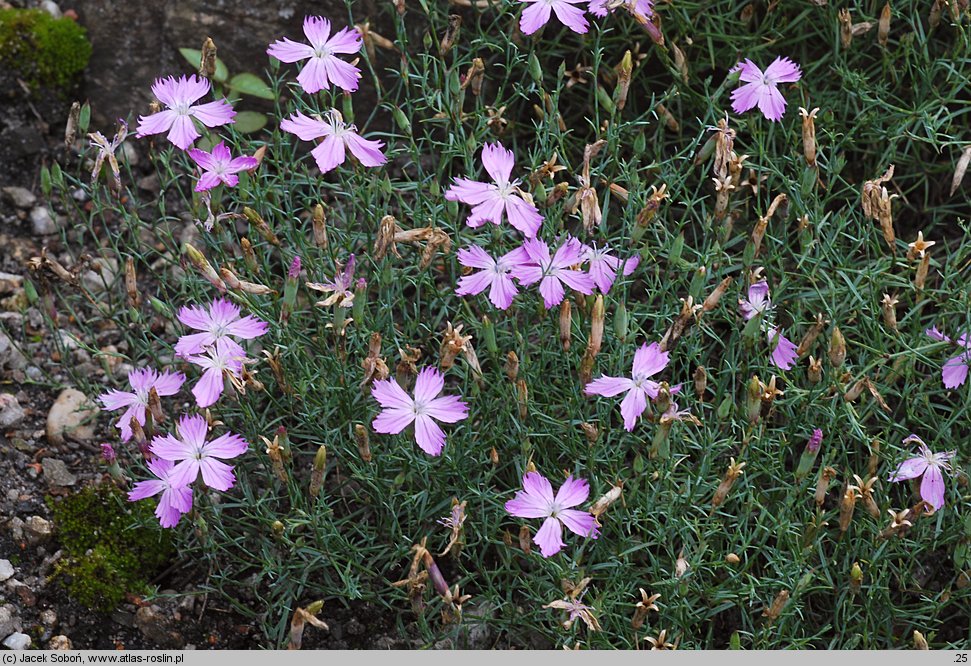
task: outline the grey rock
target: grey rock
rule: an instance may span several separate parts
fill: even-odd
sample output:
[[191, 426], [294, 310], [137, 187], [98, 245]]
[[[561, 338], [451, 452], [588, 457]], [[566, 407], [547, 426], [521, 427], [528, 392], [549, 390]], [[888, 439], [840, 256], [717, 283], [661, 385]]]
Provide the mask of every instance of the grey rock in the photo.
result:
[[30, 215], [31, 227], [33, 235], [42, 236], [51, 235], [57, 232], [58, 229], [57, 224], [51, 214], [45, 206], [37, 206], [31, 210]]
[[39, 544], [49, 539], [53, 533], [53, 528], [51, 523], [45, 519], [39, 516], [30, 516], [24, 525], [23, 531], [29, 543], [33, 545]]
[[162, 609], [156, 605], [139, 607], [135, 614], [134, 624], [145, 637], [155, 643], [160, 647], [168, 649], [177, 649], [182, 647], [185, 642], [181, 634], [173, 628], [171, 620], [162, 613]]
[[2, 187], [2, 191], [6, 199], [15, 207], [26, 210], [31, 208], [36, 202], [36, 196], [30, 191], [25, 188], [16, 186]]
[[50, 0], [43, 0], [40, 4], [40, 8], [47, 12], [56, 19], [62, 17], [63, 15], [61, 10], [57, 3]]
[[45, 478], [51, 486], [73, 486], [77, 481], [77, 477], [69, 471], [66, 464], [61, 460], [53, 458], [44, 458], [42, 461], [42, 466]]
[[31, 637], [26, 634], [15, 632], [3, 640], [3, 645], [12, 650], [20, 651], [25, 650], [30, 647], [32, 641]]
[[493, 647], [494, 632], [490, 621], [494, 621], [496, 614], [496, 607], [486, 600], [474, 606], [470, 605], [463, 613], [463, 620], [462, 629], [459, 636], [459, 647], [463, 649], [470, 649], [485, 650]]
[[0, 606], [0, 635], [5, 636], [14, 632], [18, 632], [22, 630], [22, 625], [15, 606], [9, 604]]
[[94, 294], [100, 294], [106, 292], [114, 283], [119, 270], [117, 260], [110, 258], [97, 258], [92, 261], [93, 270], [88, 270], [83, 273], [81, 277], [82, 282], [85, 287]]
[[118, 154], [119, 161], [126, 162], [131, 166], [137, 166], [139, 162], [139, 157], [138, 152], [134, 145], [130, 142], [126, 140], [120, 147]]
[[25, 417], [25, 411], [21, 406], [15, 395], [4, 393], [0, 395], [0, 427], [7, 428], [14, 427], [21, 424]]
[[8, 294], [18, 291], [23, 288], [23, 276], [4, 272], [0, 272], [0, 294]]
[[94, 438], [95, 430], [94, 420], [99, 410], [87, 397], [83, 392], [73, 388], [67, 388], [61, 392], [48, 414], [46, 432], [48, 442], [55, 445], [62, 445], [68, 437], [77, 441], [87, 441]]
[[0, 582], [5, 581], [10, 578], [14, 575], [14, 568], [9, 560], [4, 559], [0, 559]]
[[12, 538], [16, 541], [21, 541], [24, 537], [24, 530], [25, 524], [23, 520], [15, 516], [8, 521], [7, 525], [10, 530]]
[[28, 362], [26, 357], [12, 339], [7, 336], [4, 332], [0, 331], [0, 368], [5, 368], [9, 370], [22, 370], [27, 366]]
[[52, 609], [47, 609], [42, 611], [39, 616], [42, 623], [47, 626], [52, 626], [56, 625], [58, 620], [56, 611]]

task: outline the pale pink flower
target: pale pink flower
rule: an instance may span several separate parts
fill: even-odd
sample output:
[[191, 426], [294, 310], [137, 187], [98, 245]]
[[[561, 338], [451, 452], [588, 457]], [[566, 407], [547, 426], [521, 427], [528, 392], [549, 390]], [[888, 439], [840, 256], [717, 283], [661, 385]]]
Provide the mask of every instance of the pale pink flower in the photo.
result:
[[530, 6], [523, 10], [520, 22], [520, 28], [524, 34], [529, 35], [535, 33], [549, 21], [551, 13], [555, 14], [558, 20], [576, 33], [586, 33], [588, 29], [588, 23], [584, 16], [583, 10], [572, 5], [581, 3], [585, 0], [520, 0]]
[[226, 491], [233, 486], [235, 479], [231, 466], [220, 461], [237, 457], [247, 451], [248, 443], [241, 436], [231, 433], [225, 434], [211, 441], [207, 441], [208, 425], [205, 418], [199, 415], [186, 415], [181, 418], [177, 425], [177, 437], [170, 434], [155, 437], [152, 441], [150, 449], [152, 454], [162, 459], [178, 463], [168, 476], [169, 483], [174, 487], [184, 487], [195, 481], [200, 474], [207, 485], [215, 490]]
[[589, 493], [589, 485], [586, 480], [568, 477], [554, 497], [552, 487], [548, 479], [538, 472], [527, 472], [523, 478], [523, 490], [517, 491], [516, 496], [505, 503], [505, 509], [510, 515], [522, 518], [545, 518], [544, 522], [533, 538], [534, 543], [538, 544], [543, 557], [551, 557], [563, 549], [562, 530], [563, 525], [577, 535], [596, 539], [599, 535], [595, 518], [590, 512], [573, 509], [588, 499]]
[[197, 105], [192, 104], [210, 92], [209, 80], [192, 75], [188, 77], [157, 79], [151, 88], [155, 97], [168, 108], [157, 113], [147, 116], [140, 116], [136, 136], [140, 138], [150, 135], [168, 132], [167, 138], [180, 149], [185, 150], [201, 135], [193, 122], [193, 117], [203, 125], [210, 128], [232, 123], [236, 113], [225, 99]]
[[206, 408], [216, 403], [224, 390], [225, 383], [224, 378], [227, 374], [241, 379], [243, 363], [245, 356], [241, 347], [230, 338], [222, 337], [206, 349], [205, 354], [188, 356], [189, 362], [204, 369], [202, 376], [191, 390], [200, 408]]
[[917, 435], [912, 434], [903, 440], [904, 444], [915, 442], [919, 443], [920, 453], [901, 463], [888, 479], [892, 482], [913, 479], [923, 476], [920, 487], [920, 495], [922, 499], [932, 506], [935, 511], [941, 509], [945, 503], [945, 488], [943, 472], [951, 473], [951, 467], [948, 461], [956, 455], [956, 451], [933, 453]]
[[782, 370], [788, 370], [792, 368], [798, 359], [797, 346], [784, 336], [781, 329], [774, 326], [767, 320], [774, 306], [771, 301], [769, 288], [766, 280], [761, 280], [749, 286], [747, 298], [738, 300], [740, 312], [746, 320], [750, 320], [758, 316], [762, 317], [761, 326], [765, 332], [771, 353], [770, 357], [773, 363]]
[[769, 313], [773, 307], [771, 302], [769, 288], [766, 280], [761, 280], [749, 286], [747, 299], [739, 299], [739, 307], [742, 314], [746, 320], [750, 320], [757, 315]]
[[608, 247], [598, 248], [594, 244], [590, 246], [583, 246], [583, 259], [588, 265], [588, 272], [600, 292], [604, 294], [608, 293], [617, 276], [617, 270], [621, 269], [625, 276], [631, 275], [639, 264], [640, 258], [637, 254], [624, 261], [613, 255]]
[[192, 489], [187, 485], [179, 485], [173, 482], [171, 477], [175, 464], [171, 461], [158, 458], [154, 458], [147, 462], [148, 469], [158, 478], [136, 482], [128, 495], [128, 501], [137, 501], [161, 494], [155, 513], [159, 520], [161, 527], [166, 528], [174, 527], [179, 521], [182, 515], [189, 512], [192, 507]]
[[347, 27], [331, 35], [331, 24], [328, 19], [317, 16], [307, 16], [304, 20], [303, 29], [309, 45], [293, 41], [287, 38], [275, 42], [268, 47], [267, 53], [284, 63], [292, 63], [304, 60], [309, 60], [303, 67], [298, 75], [297, 80], [306, 93], [312, 94], [329, 87], [332, 82], [347, 92], [353, 92], [357, 90], [361, 72], [357, 67], [338, 58], [335, 54], [353, 54], [359, 51], [363, 43], [360, 34], [353, 28]]
[[510, 180], [515, 161], [513, 152], [504, 148], [500, 142], [484, 145], [481, 156], [482, 162], [487, 172], [493, 178], [493, 183], [485, 183], [456, 177], [453, 184], [445, 193], [445, 198], [450, 201], [460, 201], [473, 207], [466, 221], [467, 225], [474, 228], [481, 226], [487, 221], [496, 225], [500, 224], [505, 213], [511, 224], [528, 238], [535, 237], [544, 219], [534, 205], [528, 202], [519, 188], [520, 180]]
[[259, 162], [254, 156], [241, 156], [234, 159], [224, 141], [220, 141], [208, 152], [194, 148], [188, 151], [189, 156], [199, 165], [203, 172], [195, 188], [196, 192], [203, 192], [213, 188], [222, 183], [229, 187], [237, 186], [239, 178], [236, 174], [242, 171], [252, 170], [258, 166]]
[[127, 377], [133, 392], [127, 392], [111, 389], [99, 397], [105, 411], [126, 409], [115, 425], [120, 429], [122, 442], [127, 442], [132, 436], [131, 419], [135, 420], [143, 427], [146, 423], [146, 409], [148, 405], [150, 390], [154, 388], [160, 397], [177, 394], [185, 380], [185, 376], [180, 372], [165, 371], [161, 374], [150, 368], [132, 370]]
[[798, 359], [797, 346], [783, 335], [781, 329], [769, 327], [766, 332], [769, 346], [771, 350], [771, 360], [778, 367], [783, 370], [790, 370], [795, 364]]
[[800, 67], [788, 58], [777, 57], [764, 72], [749, 59], [744, 60], [730, 71], [740, 71], [740, 80], [746, 84], [731, 92], [732, 109], [737, 113], [743, 113], [757, 106], [766, 118], [771, 121], [779, 121], [785, 113], [786, 100], [778, 89], [779, 84], [799, 81], [801, 77]]
[[[611, 397], [627, 392], [619, 407], [624, 420], [624, 428], [629, 432], [633, 430], [639, 417], [646, 409], [647, 401], [656, 399], [660, 389], [660, 383], [649, 379], [666, 368], [670, 360], [669, 352], [662, 351], [658, 342], [642, 345], [635, 353], [631, 378], [605, 376], [588, 383], [584, 390], [587, 395], [597, 395], [605, 397]], [[673, 387], [670, 393], [676, 393], [679, 387]]]
[[408, 395], [394, 379], [374, 381], [371, 393], [384, 410], [374, 419], [372, 425], [377, 432], [385, 434], [397, 434], [413, 423], [416, 442], [421, 449], [431, 456], [440, 456], [445, 443], [445, 434], [435, 421], [454, 423], [467, 418], [468, 406], [457, 396], [449, 395], [438, 397], [444, 387], [444, 377], [435, 367], [427, 367], [419, 373], [415, 383], [414, 398]]
[[522, 247], [528, 258], [529, 263], [521, 263], [512, 268], [512, 273], [524, 287], [539, 282], [539, 290], [544, 299], [545, 308], [549, 309], [561, 303], [565, 295], [564, 285], [583, 294], [592, 294], [595, 285], [592, 277], [586, 273], [575, 268], [583, 262], [583, 246], [577, 239], [568, 236], [551, 257], [549, 246], [541, 239], [530, 239], [524, 242]]
[[653, 4], [653, 0], [590, 0], [588, 7], [588, 11], [598, 17], [603, 18], [620, 7], [626, 8], [630, 14], [643, 21], [649, 20], [654, 15]]
[[344, 122], [340, 113], [336, 109], [332, 109], [323, 117], [309, 117], [298, 111], [280, 123], [281, 130], [297, 135], [301, 140], [310, 141], [323, 137], [323, 141], [313, 149], [311, 153], [322, 173], [326, 173], [343, 163], [346, 158], [345, 147], [364, 167], [376, 167], [386, 163], [387, 158], [381, 151], [384, 145], [381, 141], [364, 139], [359, 135], [355, 126]]
[[509, 307], [517, 294], [518, 290], [510, 273], [524, 253], [520, 250], [514, 250], [502, 256], [498, 260], [494, 259], [479, 246], [472, 245], [467, 248], [460, 249], [457, 254], [458, 260], [463, 266], [482, 269], [460, 279], [455, 293], [460, 296], [475, 295], [489, 288], [489, 299], [498, 308], [504, 310]]
[[947, 342], [955, 345], [963, 350], [960, 354], [949, 359], [942, 365], [942, 378], [945, 388], [954, 389], [964, 384], [968, 376], [971, 365], [971, 340], [967, 333], [960, 335], [955, 341], [941, 333], [935, 326], [924, 331], [926, 335], [939, 342]]
[[[214, 344], [219, 339], [232, 336], [244, 339], [252, 339], [263, 335], [267, 330], [269, 324], [251, 315], [240, 317], [240, 308], [228, 300], [216, 298], [207, 309], [195, 305], [181, 308], [178, 314], [179, 321], [187, 327], [203, 332], [181, 336], [175, 347], [175, 351], [178, 356], [185, 358], [192, 354], [198, 354]], [[243, 355], [242, 348], [237, 345], [238, 352]]]
[[326, 299], [317, 303], [318, 306], [327, 307], [336, 304], [340, 307], [347, 308], [352, 306], [355, 298], [355, 283], [353, 278], [356, 264], [355, 254], [351, 254], [347, 262], [342, 269], [338, 263], [333, 279], [323, 283], [307, 282], [306, 286], [310, 289], [330, 294]]

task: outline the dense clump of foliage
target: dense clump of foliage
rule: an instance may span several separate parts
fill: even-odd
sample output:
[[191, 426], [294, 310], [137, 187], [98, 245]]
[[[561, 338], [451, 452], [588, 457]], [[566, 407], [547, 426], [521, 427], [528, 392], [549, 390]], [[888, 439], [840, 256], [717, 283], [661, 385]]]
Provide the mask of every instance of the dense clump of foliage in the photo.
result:
[[0, 68], [8, 75], [16, 76], [34, 89], [43, 87], [52, 90], [62, 90], [76, 83], [87, 65], [92, 51], [85, 29], [69, 18], [55, 18], [44, 10], [2, 9], [0, 13]]
[[[219, 290], [270, 329], [248, 345], [247, 375], [209, 408], [210, 418], [248, 439], [249, 452], [234, 459], [237, 484], [225, 494], [196, 489], [193, 510], [172, 530], [186, 558], [206, 561], [207, 584], [241, 612], [260, 619], [269, 645], [281, 645], [293, 610], [319, 598], [336, 605], [365, 599], [393, 613], [404, 634], [429, 644], [458, 631], [457, 605], [490, 609], [486, 621], [500, 643], [632, 648], [669, 642], [692, 648], [888, 648], [909, 645], [917, 630], [936, 648], [969, 641], [968, 478], [970, 384], [945, 389], [940, 368], [959, 351], [924, 334], [936, 325], [953, 338], [970, 328], [968, 188], [954, 177], [968, 134], [970, 52], [967, 11], [928, 13], [925, 2], [851, 2], [846, 15], [832, 3], [674, 0], [656, 4], [658, 39], [620, 10], [578, 36], [553, 21], [530, 38], [516, 30], [521, 4], [508, 1], [462, 10], [461, 31], [441, 3], [419, 3], [383, 17], [397, 50], [366, 40], [361, 65], [378, 103], [328, 89], [308, 96], [294, 82], [294, 67], [267, 62], [277, 115], [261, 134], [243, 136], [229, 124], [211, 130], [195, 147], [226, 141], [234, 155], [260, 155], [259, 167], [239, 173], [239, 185], [196, 193], [197, 162], [159, 138], [152, 153], [162, 195], [146, 200], [123, 172], [121, 198], [104, 186], [88, 187], [90, 213], [66, 193], [81, 184], [59, 168], [48, 177], [74, 211], [74, 231], [131, 271], [95, 302], [49, 276], [50, 308], [95, 308], [77, 321], [124, 335], [128, 362], [182, 370], [195, 382], [199, 368], [173, 357], [181, 305], [208, 305]], [[462, 298], [453, 293], [463, 272], [454, 251], [476, 243], [497, 257], [523, 240], [507, 226], [466, 227], [468, 208], [443, 196], [455, 176], [483, 180], [481, 148], [497, 140], [515, 152], [515, 176], [545, 217], [541, 234], [551, 244], [564, 232], [642, 260], [600, 300], [567, 290], [566, 305], [548, 311], [533, 286], [502, 312], [480, 295]], [[366, 380], [382, 367], [407, 385], [423, 365], [446, 370], [446, 390], [469, 403], [468, 418], [449, 426], [442, 456], [426, 456], [412, 436], [375, 433], [376, 405]], [[534, 466], [559, 487], [568, 473], [591, 482], [591, 501], [618, 488], [594, 541], [567, 534], [565, 549], [545, 559], [530, 542], [539, 522], [511, 517], [504, 508]], [[672, 360], [656, 380], [682, 387], [675, 400], [701, 423], [665, 421], [657, 404], [626, 430], [615, 400], [586, 396], [585, 383], [601, 375], [628, 376], [637, 347], [664, 339]], [[308, 150], [278, 123], [295, 112], [323, 114], [335, 107], [369, 139], [382, 139], [389, 164], [375, 169], [348, 162], [322, 176]], [[782, 88], [789, 105], [780, 123], [730, 110], [736, 63], [747, 57], [764, 67], [781, 54], [802, 66], [802, 79]], [[929, 516], [914, 485], [887, 480], [915, 451], [908, 434], [917, 434], [937, 452], [956, 450], [942, 508]], [[772, 363], [763, 332], [741, 318], [737, 304], [762, 277], [771, 289], [775, 324], [802, 348], [790, 370]], [[356, 255], [352, 303], [328, 303], [304, 284], [332, 279]], [[599, 632], [547, 605], [567, 595], [598, 619]], [[453, 511], [453, 499], [466, 505], [460, 544], [441, 556], [454, 532], [439, 522]], [[799, 106], [815, 116], [816, 155], [808, 160]], [[117, 444], [122, 464], [146, 479], [139, 449]], [[802, 469], [802, 453], [817, 427], [825, 432], [817, 457]], [[715, 150], [717, 136], [733, 138], [733, 155]], [[440, 581], [461, 587], [447, 601]], [[726, 159], [736, 175], [725, 186]]]
[[150, 507], [143, 504], [127, 504], [121, 490], [110, 484], [87, 487], [59, 500], [48, 501], [64, 557], [57, 563], [54, 576], [63, 584], [73, 599], [89, 607], [107, 612], [115, 608], [128, 594], [146, 594], [150, 592], [149, 582], [170, 560], [174, 552], [169, 534], [151, 528], [154, 518]]

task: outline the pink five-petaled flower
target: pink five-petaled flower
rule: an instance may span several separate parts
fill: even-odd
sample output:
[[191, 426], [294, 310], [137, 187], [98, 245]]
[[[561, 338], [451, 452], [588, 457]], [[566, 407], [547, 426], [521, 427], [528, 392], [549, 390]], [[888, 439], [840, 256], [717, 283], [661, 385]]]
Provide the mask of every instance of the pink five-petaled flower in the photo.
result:
[[644, 21], [649, 20], [653, 15], [653, 0], [591, 0], [588, 7], [588, 11], [598, 17], [603, 18], [616, 9], [623, 6], [634, 16]]
[[520, 22], [520, 28], [524, 34], [529, 35], [535, 33], [548, 22], [552, 11], [561, 22], [575, 32], [580, 33], [586, 33], [588, 29], [588, 23], [583, 14], [583, 10], [573, 6], [585, 0], [522, 0], [520, 1], [531, 5], [523, 11]]
[[933, 507], [935, 511], [944, 506], [945, 485], [942, 470], [950, 473], [951, 469], [948, 461], [956, 455], [956, 451], [933, 453], [918, 436], [912, 434], [903, 440], [904, 444], [915, 442], [919, 443], [920, 454], [902, 462], [889, 478], [891, 482], [914, 479], [923, 475], [920, 487], [920, 497]]
[[137, 501], [162, 493], [155, 512], [162, 528], [173, 528], [179, 521], [182, 515], [189, 512], [192, 507], [192, 489], [187, 485], [178, 485], [172, 482], [171, 477], [175, 464], [168, 460], [156, 458], [147, 462], [148, 469], [158, 478], [146, 480], [135, 483], [128, 495], [128, 501]]
[[600, 248], [594, 246], [583, 246], [583, 260], [589, 264], [587, 271], [602, 294], [608, 293], [617, 276], [617, 270], [621, 268], [625, 276], [629, 276], [639, 264], [640, 257], [635, 255], [625, 261], [611, 255], [608, 247]]
[[344, 162], [346, 158], [345, 147], [366, 167], [376, 167], [386, 163], [387, 158], [381, 151], [384, 145], [381, 141], [364, 139], [358, 134], [355, 126], [345, 123], [340, 113], [336, 109], [332, 109], [323, 117], [310, 117], [298, 112], [283, 120], [280, 125], [281, 129], [298, 136], [301, 140], [310, 141], [323, 137], [323, 141], [311, 151], [318, 166], [322, 173], [326, 173]]
[[126, 409], [116, 424], [120, 430], [122, 441], [127, 442], [132, 436], [131, 420], [133, 419], [143, 426], [146, 424], [146, 409], [148, 405], [150, 390], [154, 388], [160, 397], [175, 395], [185, 381], [185, 376], [180, 372], [166, 371], [160, 374], [153, 369], [145, 368], [131, 371], [128, 376], [132, 392], [125, 392], [112, 389], [98, 397], [105, 411]]
[[472, 245], [467, 248], [460, 249], [457, 254], [458, 260], [463, 266], [482, 269], [459, 279], [458, 286], [455, 293], [461, 296], [476, 295], [488, 288], [490, 301], [498, 308], [504, 310], [508, 308], [517, 294], [518, 290], [511, 276], [511, 271], [526, 254], [519, 248], [504, 255], [495, 260], [479, 246]]
[[583, 263], [583, 246], [576, 238], [568, 237], [551, 258], [549, 246], [541, 239], [531, 239], [524, 242], [522, 247], [528, 259], [528, 263], [521, 263], [513, 268], [512, 273], [525, 287], [540, 281], [539, 290], [544, 299], [545, 308], [549, 309], [561, 303], [565, 295], [564, 284], [569, 287], [583, 294], [592, 294], [594, 287], [594, 279], [584, 272], [570, 267]]
[[374, 419], [372, 425], [377, 432], [385, 434], [398, 434], [411, 424], [415, 423], [415, 438], [419, 447], [432, 457], [440, 455], [445, 443], [445, 434], [435, 421], [453, 423], [467, 418], [468, 406], [457, 396], [449, 395], [438, 397], [444, 386], [444, 376], [435, 368], [427, 367], [418, 374], [415, 385], [414, 398], [410, 396], [392, 379], [375, 381], [371, 393], [384, 410]]
[[[240, 318], [240, 308], [228, 300], [216, 298], [207, 310], [199, 306], [182, 307], [178, 314], [179, 321], [188, 327], [202, 332], [181, 336], [175, 347], [175, 351], [178, 356], [185, 358], [193, 354], [199, 354], [212, 345], [219, 339], [232, 336], [244, 339], [252, 339], [263, 335], [268, 329], [267, 323], [251, 315]], [[240, 356], [244, 355], [238, 344], [231, 340], [236, 346]]]
[[193, 118], [210, 128], [232, 123], [236, 113], [225, 99], [202, 104], [192, 105], [210, 91], [210, 82], [206, 79], [192, 75], [188, 77], [157, 79], [151, 88], [155, 97], [168, 108], [155, 114], [140, 117], [136, 136], [140, 138], [150, 135], [168, 132], [167, 138], [180, 149], [186, 150], [200, 135], [193, 122]]
[[240, 379], [245, 356], [240, 346], [230, 339], [225, 337], [219, 339], [202, 354], [189, 356], [188, 361], [204, 369], [203, 375], [191, 390], [200, 408], [205, 408], [215, 404], [223, 392], [225, 384], [224, 377], [226, 372]]
[[[669, 352], [662, 351], [658, 342], [642, 345], [636, 352], [633, 361], [631, 378], [603, 376], [586, 385], [585, 390], [586, 395], [599, 395], [605, 397], [612, 397], [626, 391], [620, 407], [625, 429], [629, 432], [633, 430], [637, 420], [646, 408], [648, 399], [656, 399], [661, 386], [650, 378], [664, 369], [669, 363]], [[677, 387], [672, 387], [671, 393], [677, 392]]]
[[535, 206], [524, 199], [521, 191], [518, 187], [520, 180], [509, 180], [515, 162], [513, 152], [505, 149], [500, 143], [484, 144], [481, 156], [482, 162], [487, 172], [493, 179], [494, 183], [485, 183], [462, 178], [455, 178], [453, 184], [445, 193], [446, 200], [463, 202], [473, 207], [466, 221], [467, 225], [474, 228], [481, 226], [487, 221], [499, 226], [504, 213], [508, 218], [511, 225], [529, 238], [535, 237], [544, 219]]
[[963, 334], [955, 341], [941, 333], [935, 326], [925, 331], [926, 335], [939, 342], [948, 342], [961, 347], [964, 351], [960, 354], [947, 360], [942, 367], [942, 379], [945, 387], [949, 389], [956, 388], [964, 384], [968, 376], [971, 365], [971, 337], [967, 333]]
[[354, 28], [345, 28], [331, 36], [331, 24], [328, 19], [317, 16], [308, 16], [304, 18], [303, 31], [311, 45], [299, 43], [286, 38], [276, 41], [268, 47], [267, 53], [285, 63], [291, 63], [309, 59], [298, 75], [297, 80], [306, 93], [312, 94], [329, 87], [331, 83], [338, 85], [346, 92], [353, 92], [357, 90], [361, 72], [357, 67], [338, 58], [335, 54], [353, 54], [360, 50], [362, 43], [361, 35]]
[[538, 545], [543, 556], [548, 558], [559, 552], [565, 544], [562, 539], [562, 525], [571, 531], [577, 535], [596, 539], [599, 535], [595, 518], [590, 512], [577, 510], [573, 508], [586, 501], [589, 495], [589, 485], [586, 480], [568, 477], [554, 497], [551, 484], [544, 476], [537, 472], [529, 472], [523, 476], [523, 490], [517, 492], [514, 498], [506, 502], [505, 509], [510, 515], [522, 518], [545, 518], [544, 522], [533, 538], [534, 543]]
[[317, 303], [318, 306], [327, 307], [336, 303], [338, 307], [347, 308], [352, 306], [355, 296], [355, 285], [353, 277], [356, 263], [355, 255], [351, 254], [343, 268], [337, 263], [333, 279], [323, 283], [307, 282], [306, 286], [310, 289], [330, 294], [326, 299]]
[[766, 118], [771, 121], [780, 121], [786, 109], [786, 100], [778, 89], [779, 84], [800, 81], [801, 73], [799, 66], [789, 59], [780, 56], [775, 59], [764, 72], [748, 58], [731, 70], [740, 71], [740, 80], [746, 83], [732, 92], [732, 109], [737, 113], [743, 113], [757, 106]]
[[222, 183], [229, 187], [233, 187], [239, 183], [237, 173], [256, 168], [259, 163], [255, 157], [249, 156], [244, 156], [233, 158], [224, 141], [221, 141], [212, 148], [210, 153], [194, 148], [188, 151], [189, 156], [196, 162], [203, 172], [195, 188], [196, 192], [203, 192], [213, 188]]
[[[767, 324], [765, 328], [767, 339], [771, 352], [771, 359], [776, 366], [783, 370], [790, 370], [798, 359], [797, 346], [785, 337], [780, 329]], [[746, 321], [760, 315], [766, 318], [773, 308], [770, 296], [767, 280], [761, 280], [749, 286], [747, 299], [739, 299], [739, 309]]]
[[169, 483], [174, 487], [187, 486], [196, 480], [200, 472], [205, 483], [213, 489], [225, 491], [233, 486], [235, 479], [231, 466], [220, 461], [240, 456], [248, 450], [248, 443], [241, 436], [231, 433], [227, 433], [211, 441], [207, 441], [208, 425], [205, 418], [199, 415], [187, 415], [182, 417], [177, 425], [177, 437], [170, 434], [158, 436], [153, 439], [150, 449], [152, 454], [162, 459], [178, 463], [168, 476]]

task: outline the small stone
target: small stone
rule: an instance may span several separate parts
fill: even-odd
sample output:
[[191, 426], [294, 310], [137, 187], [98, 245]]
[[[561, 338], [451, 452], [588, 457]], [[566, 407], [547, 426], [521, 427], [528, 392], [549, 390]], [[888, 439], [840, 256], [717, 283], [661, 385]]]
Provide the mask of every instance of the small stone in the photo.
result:
[[137, 184], [139, 189], [150, 193], [159, 194], [161, 187], [158, 175], [153, 173], [138, 180]]
[[118, 262], [113, 259], [98, 258], [93, 260], [91, 264], [97, 270], [88, 270], [83, 273], [81, 277], [82, 282], [85, 287], [94, 294], [98, 294], [106, 292], [115, 282], [118, 271]]
[[25, 524], [23, 520], [16, 516], [8, 521], [7, 525], [10, 530], [12, 538], [16, 541], [22, 541], [24, 537], [24, 530]]
[[76, 476], [69, 471], [66, 464], [61, 460], [53, 458], [44, 458], [42, 461], [42, 466], [45, 478], [51, 486], [58, 486], [62, 487], [74, 485], [77, 480]]
[[21, 290], [23, 286], [23, 276], [4, 272], [0, 272], [0, 294], [9, 294]]
[[50, 14], [53, 18], [58, 19], [62, 17], [63, 15], [61, 10], [57, 3], [50, 0], [43, 0], [40, 4], [40, 8]]
[[10, 578], [14, 575], [14, 569], [12, 565], [9, 560], [4, 559], [0, 559], [0, 582], [5, 581]]
[[30, 215], [31, 226], [33, 235], [44, 236], [51, 235], [57, 232], [57, 224], [46, 207], [42, 206], [37, 206], [31, 210]]
[[28, 362], [27, 358], [21, 351], [18, 345], [9, 337], [4, 332], [0, 331], [0, 368], [6, 368], [10, 370], [22, 370], [27, 366]]
[[12, 428], [22, 423], [25, 417], [25, 412], [14, 395], [6, 393], [0, 394], [0, 427], [7, 428]]
[[163, 615], [158, 605], [139, 607], [135, 614], [134, 624], [145, 637], [164, 649], [180, 649], [184, 644], [184, 638], [171, 627], [171, 621]]
[[47, 440], [52, 445], [63, 445], [66, 437], [79, 441], [87, 441], [93, 439], [95, 434], [95, 425], [94, 420], [98, 412], [97, 407], [79, 390], [72, 388], [67, 388], [61, 392], [48, 414], [46, 429]]
[[127, 162], [130, 166], [137, 166], [139, 162], [138, 152], [134, 145], [130, 142], [126, 141], [120, 147], [118, 154], [119, 160], [123, 162]]
[[73, 645], [70, 639], [64, 635], [59, 635], [52, 637], [49, 643], [49, 649], [56, 651], [68, 651], [73, 649]]
[[2, 191], [8, 201], [16, 207], [24, 210], [29, 209], [36, 203], [36, 196], [30, 191], [25, 188], [16, 186], [2, 187]]
[[17, 610], [15, 606], [9, 604], [0, 606], [0, 634], [5, 636], [11, 633], [21, 631], [22, 629], [22, 624], [16, 612]]
[[57, 613], [52, 609], [46, 609], [41, 612], [39, 616], [42, 623], [47, 626], [54, 626], [57, 622]]
[[23, 531], [29, 543], [35, 545], [43, 542], [50, 538], [53, 531], [51, 523], [45, 519], [39, 516], [30, 516], [24, 525]]
[[12, 650], [22, 651], [27, 649], [31, 644], [31, 638], [26, 634], [17, 632], [10, 635], [3, 641], [3, 645]]

